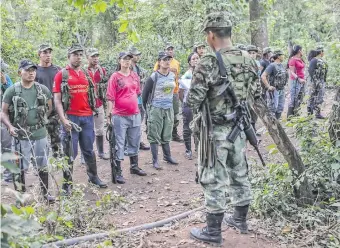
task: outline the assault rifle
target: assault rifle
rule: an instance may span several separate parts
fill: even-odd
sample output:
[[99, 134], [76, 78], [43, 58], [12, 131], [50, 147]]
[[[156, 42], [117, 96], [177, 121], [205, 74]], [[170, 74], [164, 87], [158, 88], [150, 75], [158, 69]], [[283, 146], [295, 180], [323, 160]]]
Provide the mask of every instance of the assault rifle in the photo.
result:
[[229, 94], [233, 100], [234, 106], [235, 111], [229, 115], [225, 115], [224, 118], [227, 121], [233, 121], [235, 124], [232, 130], [226, 139], [233, 144], [243, 130], [249, 143], [253, 146], [257, 153], [260, 159], [263, 166], [265, 166], [265, 163], [261, 154], [258, 147], [258, 141], [256, 136], [256, 132], [251, 124], [251, 116], [246, 101], [241, 101], [240, 103], [236, 95], [234, 89], [230, 86], [230, 82], [228, 80], [226, 71], [221, 54], [219, 52], [215, 52], [217, 59], [221, 76], [223, 83], [223, 88], [222, 86], [217, 94]]
[[112, 183], [116, 184], [117, 183], [116, 179], [116, 175], [117, 171], [116, 170], [117, 166], [115, 161], [116, 157], [116, 143], [115, 134], [113, 130], [113, 125], [110, 123], [107, 128], [106, 137], [106, 138], [109, 143], [110, 149], [110, 159], [111, 173], [111, 177]]

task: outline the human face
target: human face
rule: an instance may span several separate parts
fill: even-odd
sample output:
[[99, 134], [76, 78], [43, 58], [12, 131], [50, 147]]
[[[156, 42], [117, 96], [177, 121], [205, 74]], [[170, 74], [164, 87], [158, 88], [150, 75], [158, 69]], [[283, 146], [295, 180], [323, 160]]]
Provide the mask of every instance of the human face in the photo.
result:
[[69, 62], [71, 66], [75, 68], [79, 68], [81, 66], [83, 55], [83, 51], [76, 51], [70, 54], [69, 55]]
[[33, 67], [31, 67], [29, 68], [25, 70], [26, 69], [21, 69], [19, 72], [19, 76], [20, 76], [23, 82], [28, 83], [34, 82], [36, 75], [36, 69]]
[[96, 67], [99, 63], [99, 54], [96, 54], [92, 56], [88, 56], [88, 62], [91, 68], [92, 67]]
[[301, 58], [303, 56], [303, 52], [301, 48], [298, 53], [300, 56]]
[[133, 55], [132, 61], [135, 63], [138, 63], [140, 61], [141, 57], [140, 53], [139, 55]]
[[203, 55], [205, 51], [205, 46], [199, 46], [199, 48], [198, 46], [196, 50], [197, 52], [197, 53], [200, 57], [203, 56]]
[[121, 68], [130, 68], [132, 59], [132, 57], [128, 56], [126, 56], [121, 58], [120, 57], [119, 62], [121, 66]]
[[161, 59], [159, 62], [160, 67], [164, 69], [169, 69], [170, 67], [171, 58], [170, 57], [166, 57], [166, 58]]
[[50, 49], [46, 49], [48, 50], [45, 50], [39, 53], [39, 58], [41, 63], [46, 64], [50, 64], [52, 60], [52, 50]]
[[170, 56], [174, 57], [174, 48], [172, 47], [170, 47], [166, 49], [166, 53]]
[[248, 52], [251, 58], [256, 59], [257, 55], [257, 52], [255, 51], [250, 51]]
[[196, 54], [193, 54], [190, 60], [190, 66], [193, 68], [196, 66], [199, 60], [199, 55], [195, 53]]
[[285, 61], [284, 60], [284, 55], [283, 54], [278, 57], [278, 58], [280, 61], [281, 62]]

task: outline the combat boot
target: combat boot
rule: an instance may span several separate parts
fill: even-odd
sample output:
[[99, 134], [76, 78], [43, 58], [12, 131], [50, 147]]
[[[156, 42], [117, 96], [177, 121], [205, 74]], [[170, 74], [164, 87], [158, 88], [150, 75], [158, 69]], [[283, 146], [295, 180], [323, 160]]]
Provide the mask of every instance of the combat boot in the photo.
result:
[[42, 193], [42, 194], [44, 198], [47, 202], [47, 203], [52, 204], [55, 202], [55, 198], [49, 194], [48, 189], [48, 172], [42, 169], [43, 170], [39, 170], [38, 173], [40, 180], [40, 186]]
[[167, 144], [162, 144], [163, 155], [163, 159], [167, 162], [174, 165], [178, 165], [178, 162], [174, 160], [171, 156], [170, 147], [169, 143], [165, 143]]
[[152, 162], [153, 166], [156, 170], [160, 170], [163, 168], [159, 165], [158, 160], [158, 144], [152, 143], [154, 144], [150, 144], [151, 148], [152, 158]]
[[126, 180], [125, 182], [125, 179], [122, 174], [121, 163], [121, 161], [117, 160], [115, 161], [116, 165], [116, 180], [118, 184], [125, 184]]
[[130, 159], [130, 172], [131, 174], [135, 174], [141, 176], [145, 176], [148, 174], [142, 170], [142, 169], [138, 167], [138, 155], [134, 155], [136, 156], [131, 156]]
[[234, 212], [233, 215], [228, 217], [224, 219], [224, 223], [237, 229], [242, 233], [240, 234], [247, 234], [248, 232], [248, 227], [246, 222], [247, 212], [248, 214], [249, 205], [245, 205], [247, 206], [237, 206], [234, 208]]
[[307, 113], [308, 115], [312, 115], [313, 113], [313, 109], [311, 107], [307, 107]]
[[89, 178], [88, 181], [100, 187], [101, 188], [107, 188], [107, 184], [106, 184], [99, 179], [97, 172], [96, 158], [94, 153], [93, 152], [91, 156], [89, 156], [84, 154], [83, 153], [86, 164], [87, 170], [87, 174]]
[[108, 160], [110, 158], [108, 154], [104, 153], [104, 136], [96, 136], [96, 145], [98, 150], [98, 154], [99, 158], [103, 159], [104, 160]]
[[203, 229], [195, 228], [191, 229], [190, 234], [191, 237], [197, 240], [205, 242], [214, 245], [220, 246], [222, 243], [221, 226], [224, 214], [224, 213], [215, 214], [209, 213], [207, 213], [206, 218], [207, 222], [207, 226], [202, 228]]
[[140, 146], [139, 149], [142, 150], [150, 150], [150, 147], [145, 144], [144, 142], [140, 142]]
[[287, 119], [291, 119], [289, 118], [294, 115], [294, 107], [289, 107], [288, 110], [287, 115]]
[[173, 127], [172, 137], [172, 141], [181, 142], [183, 142], [183, 139], [179, 136], [177, 131], [177, 127]]

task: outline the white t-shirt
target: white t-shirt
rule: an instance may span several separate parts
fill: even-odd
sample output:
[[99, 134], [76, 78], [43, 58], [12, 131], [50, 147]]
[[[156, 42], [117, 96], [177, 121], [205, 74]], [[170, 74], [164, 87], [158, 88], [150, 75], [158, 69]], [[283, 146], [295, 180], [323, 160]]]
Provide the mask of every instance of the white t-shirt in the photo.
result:
[[181, 78], [179, 81], [179, 87], [180, 89], [184, 89], [184, 96], [183, 101], [185, 104], [187, 97], [191, 84], [192, 78], [192, 71], [190, 68]]

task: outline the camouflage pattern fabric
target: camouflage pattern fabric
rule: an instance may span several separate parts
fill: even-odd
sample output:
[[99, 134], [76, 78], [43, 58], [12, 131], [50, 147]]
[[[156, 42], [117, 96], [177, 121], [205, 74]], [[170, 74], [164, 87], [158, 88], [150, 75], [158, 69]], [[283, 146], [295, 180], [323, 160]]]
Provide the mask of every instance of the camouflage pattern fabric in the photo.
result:
[[[250, 184], [247, 177], [248, 170], [245, 152], [246, 142], [246, 138], [243, 131], [234, 143], [227, 141], [227, 137], [233, 127], [233, 122], [227, 122], [223, 125], [214, 123], [212, 132], [214, 141], [216, 148], [216, 158], [213, 166], [208, 166], [198, 161], [198, 165], [199, 181], [204, 189], [205, 201], [205, 205], [209, 213], [222, 213], [226, 210], [226, 206], [228, 199], [227, 195], [229, 194], [232, 206], [243, 206], [249, 204], [251, 200], [251, 193]], [[217, 60], [215, 54], [210, 53], [203, 56], [199, 63], [194, 70], [192, 83], [188, 95], [187, 104], [194, 110], [201, 109], [202, 102], [206, 100], [209, 102], [209, 109], [212, 117], [230, 114], [234, 111], [232, 100], [228, 94], [218, 94], [219, 89], [223, 87]], [[239, 100], [246, 100], [251, 103], [250, 97], [256, 99], [260, 97], [261, 91], [261, 86], [258, 79], [256, 62], [245, 53], [236, 48], [232, 47], [220, 50], [227, 72], [228, 78], [232, 85]], [[203, 156], [200, 153], [198, 157]], [[203, 151], [199, 148], [199, 152]], [[201, 147], [202, 140], [200, 140]]]
[[53, 111], [49, 117], [48, 119], [49, 121], [46, 127], [47, 129], [47, 131], [50, 137], [50, 139], [52, 150], [53, 152], [57, 152], [59, 151], [59, 147], [61, 143], [60, 132], [60, 123], [58, 114], [54, 111]]

